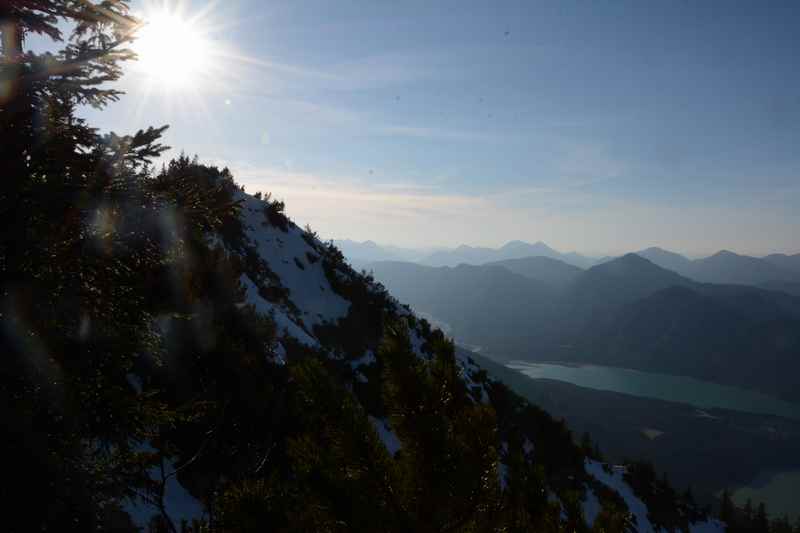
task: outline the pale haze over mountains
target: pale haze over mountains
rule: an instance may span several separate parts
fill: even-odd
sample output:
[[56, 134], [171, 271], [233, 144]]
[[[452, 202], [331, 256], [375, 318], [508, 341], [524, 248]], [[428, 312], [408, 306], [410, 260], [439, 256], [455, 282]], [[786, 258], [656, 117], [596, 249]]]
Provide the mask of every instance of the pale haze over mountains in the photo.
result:
[[[576, 357], [598, 364], [678, 374], [770, 392], [797, 400], [795, 377], [800, 365], [795, 355], [800, 345], [800, 299], [789, 290], [760, 283], [703, 282], [663, 267], [633, 252], [583, 270], [556, 259], [537, 257], [508, 260], [481, 265], [430, 266], [398, 261], [380, 261], [367, 265], [367, 269], [394, 294], [415, 308], [448, 325], [455, 337], [471, 345], [485, 348], [485, 353], [498, 360], [574, 361]], [[769, 275], [786, 276], [769, 282], [793, 287], [798, 274], [779, 270], [764, 260], [722, 253], [707, 259], [691, 261], [685, 270], [724, 280], [766, 280]]]
[[[376, 261], [408, 261], [430, 266], [482, 265], [492, 263], [500, 263], [516, 272], [525, 268], [525, 261], [510, 261], [528, 258], [546, 258], [559, 261], [580, 269], [585, 269], [612, 260], [613, 256], [591, 257], [575, 252], [562, 253], [541, 241], [532, 244], [520, 240], [511, 241], [498, 248], [461, 245], [453, 248], [433, 249], [417, 249], [378, 245], [372, 241], [334, 240], [335, 243], [357, 267]], [[779, 281], [785, 285], [775, 285], [774, 288], [786, 287], [797, 289], [791, 284], [800, 283], [800, 253], [793, 254], [775, 253], [762, 257], [755, 257], [722, 250], [712, 255], [693, 259], [679, 253], [654, 246], [632, 252], [659, 266], [696, 281], [711, 283], [754, 285], [774, 284]], [[542, 267], [546, 264], [539, 260]]]
[[575, 252], [562, 253], [540, 241], [533, 244], [517, 240], [508, 242], [500, 248], [460, 245], [454, 248], [441, 247], [435, 248], [404, 248], [393, 246], [379, 245], [372, 241], [357, 242], [349, 239], [334, 239], [334, 242], [350, 260], [357, 264], [374, 261], [389, 260], [410, 261], [432, 266], [455, 266], [462, 263], [471, 264], [482, 264], [490, 262], [529, 257], [546, 257], [560, 260], [581, 268], [587, 268], [597, 263], [598, 259], [588, 257]]

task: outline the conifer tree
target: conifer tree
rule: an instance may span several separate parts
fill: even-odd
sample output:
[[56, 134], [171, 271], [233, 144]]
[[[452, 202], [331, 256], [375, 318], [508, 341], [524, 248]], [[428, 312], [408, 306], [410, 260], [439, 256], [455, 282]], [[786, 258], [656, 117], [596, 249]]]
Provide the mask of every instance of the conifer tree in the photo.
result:
[[588, 431], [582, 433], [580, 445], [585, 454], [590, 455], [592, 454], [593, 446], [591, 436]]
[[691, 486], [692, 485], [688, 486], [683, 495], [683, 500], [692, 505], [696, 504], [695, 503], [694, 495]]
[[743, 512], [744, 518], [750, 528], [754, 518], [754, 512], [752, 500], [751, 498], [748, 498], [743, 508]]
[[[24, 528], [89, 529], [102, 522], [104, 510], [110, 510], [137, 482], [139, 457], [131, 447], [159, 412], [158, 401], [139, 403], [125, 377], [137, 352], [147, 350], [149, 315], [142, 306], [143, 280], [160, 267], [157, 246], [137, 222], [153, 203], [152, 196], [140, 185], [146, 174], [147, 159], [163, 151], [157, 140], [162, 130], [150, 129], [129, 137], [101, 136], [75, 113], [79, 105], [103, 106], [119, 97], [119, 92], [103, 85], [120, 77], [121, 62], [134, 56], [125, 46], [137, 24], [129, 15], [127, 3], [119, 0], [89, 1], [10, 0], [0, 3], [0, 159], [5, 167], [0, 185], [0, 300], [3, 309], [0, 341], [5, 350], [0, 365], [0, 402], [4, 407], [3, 468], [14, 489], [2, 498], [10, 509], [22, 509], [31, 501], [43, 502], [43, 511], [30, 516]], [[35, 33], [63, 46], [59, 51], [37, 54], [25, 49], [26, 39]], [[63, 26], [74, 27], [69, 39], [62, 35]]]
[[760, 502], [757, 508], [754, 520], [754, 531], [758, 533], [769, 533], [769, 521], [766, 510], [766, 506], [764, 502]]
[[605, 508], [603, 508], [593, 523], [591, 530], [594, 533], [622, 533], [628, 530], [628, 525], [625, 518], [625, 514], [616, 509], [612, 506]]
[[734, 509], [729, 490], [725, 488], [722, 493], [720, 504], [720, 510], [719, 514], [720, 520], [730, 525], [734, 518]]
[[498, 508], [498, 468], [496, 422], [493, 408], [473, 403], [455, 365], [453, 345], [440, 334], [434, 338], [432, 349], [434, 355], [431, 361], [421, 360], [411, 349], [406, 327], [398, 326], [391, 327], [378, 354], [384, 365], [384, 396], [390, 423], [404, 445], [397, 459], [402, 473], [399, 490], [418, 530], [485, 528]]

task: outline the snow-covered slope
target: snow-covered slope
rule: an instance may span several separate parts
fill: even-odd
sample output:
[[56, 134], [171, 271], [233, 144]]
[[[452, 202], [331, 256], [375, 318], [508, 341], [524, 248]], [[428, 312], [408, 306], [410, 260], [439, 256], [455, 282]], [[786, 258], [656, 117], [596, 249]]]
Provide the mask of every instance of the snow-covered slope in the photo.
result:
[[[258, 311], [272, 316], [282, 334], [290, 336], [304, 344], [315, 347], [319, 345], [313, 334], [313, 327], [323, 323], [331, 323], [345, 316], [349, 308], [349, 303], [334, 291], [324, 271], [318, 249], [310, 244], [303, 236], [303, 231], [292, 223], [288, 223], [285, 231], [267, 221], [264, 214], [265, 202], [240, 192], [242, 203], [242, 219], [247, 246], [251, 248], [273, 275], [269, 278], [260, 275], [252, 267], [250, 273], [243, 274], [241, 280], [246, 290], [246, 301], [255, 306]], [[287, 290], [288, 302], [271, 302], [260, 295], [269, 281]]]
[[[246, 293], [246, 301], [262, 313], [270, 315], [275, 321], [282, 336], [291, 338], [307, 346], [324, 349], [314, 333], [315, 326], [335, 323], [346, 316], [351, 304], [335, 291], [326, 273], [321, 258], [325, 244], [288, 220], [285, 230], [269, 223], [264, 214], [266, 202], [245, 193], [239, 193], [239, 198], [242, 202], [242, 217], [247, 243], [256, 253], [263, 266], [276, 276], [278, 280], [261, 275], [254, 269], [242, 275], [241, 281]], [[470, 387], [483, 387], [478, 383], [471, 382], [470, 375], [479, 369], [466, 352], [459, 350], [457, 356], [463, 377]], [[261, 295], [267, 285], [278, 286], [287, 291], [287, 302], [272, 302]], [[422, 348], [425, 341], [418, 328], [410, 328], [408, 333], [412, 348], [421, 358], [426, 356]], [[349, 267], [336, 271], [332, 274], [341, 278], [351, 278], [355, 274]], [[395, 311], [402, 316], [411, 316], [410, 310], [395, 301]], [[355, 367], [371, 362], [371, 353], [365, 352], [364, 357], [353, 362]]]
[[648, 517], [648, 511], [646, 506], [635, 494], [631, 488], [623, 479], [624, 467], [618, 466], [612, 466], [609, 473], [603, 464], [592, 460], [586, 460], [586, 471], [599, 481], [619, 494], [623, 499], [634, 518], [635, 526], [640, 533], [653, 533], [655, 530]]
[[[646, 504], [638, 497], [634, 491], [623, 478], [626, 470], [624, 466], [618, 465], [607, 465], [587, 458], [586, 463], [586, 471], [595, 479], [621, 496], [628, 508], [633, 518], [633, 527], [640, 533], [654, 533], [660, 530], [652, 524]], [[725, 533], [725, 525], [717, 520], [709, 519], [688, 524], [692, 533]], [[595, 495], [590, 489], [587, 493], [587, 498], [584, 505], [584, 511], [588, 525], [592, 524], [599, 513], [598, 503]]]

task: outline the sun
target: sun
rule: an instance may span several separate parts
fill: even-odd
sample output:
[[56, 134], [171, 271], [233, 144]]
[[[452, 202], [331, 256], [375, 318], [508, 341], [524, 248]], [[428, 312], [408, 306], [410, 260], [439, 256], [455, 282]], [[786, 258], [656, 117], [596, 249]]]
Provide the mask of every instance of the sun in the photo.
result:
[[202, 78], [211, 67], [211, 58], [213, 54], [212, 44], [207, 32], [199, 25], [198, 21], [184, 17], [180, 11], [163, 8], [146, 13], [142, 16], [143, 24], [136, 33], [133, 49], [138, 57], [138, 70], [148, 77], [150, 82], [163, 88], [187, 88], [195, 86], [202, 82]]
[[246, 89], [262, 67], [262, 62], [243, 53], [232, 40], [237, 24], [236, 11], [231, 5], [220, 0], [138, 0], [138, 9], [132, 14], [140, 23], [131, 36], [132, 42], [130, 47], [138, 59], [131, 63], [130, 76], [124, 81], [123, 90], [136, 98], [130, 109], [133, 117], [138, 120], [155, 109], [171, 116], [191, 116], [193, 120], [216, 120], [220, 105], [229, 113], [233, 111], [237, 95]]

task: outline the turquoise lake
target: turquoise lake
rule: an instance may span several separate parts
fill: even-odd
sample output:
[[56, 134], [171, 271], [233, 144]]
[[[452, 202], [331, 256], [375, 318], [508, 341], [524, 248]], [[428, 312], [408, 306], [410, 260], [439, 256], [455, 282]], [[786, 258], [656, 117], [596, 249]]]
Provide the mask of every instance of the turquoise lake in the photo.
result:
[[688, 377], [647, 372], [622, 368], [578, 364], [534, 363], [519, 361], [513, 361], [505, 365], [534, 379], [549, 379], [561, 381], [588, 388], [689, 404], [699, 408], [721, 408], [759, 414], [771, 414], [800, 421], [800, 404], [794, 404], [754, 391], [728, 386], [721, 385]]

